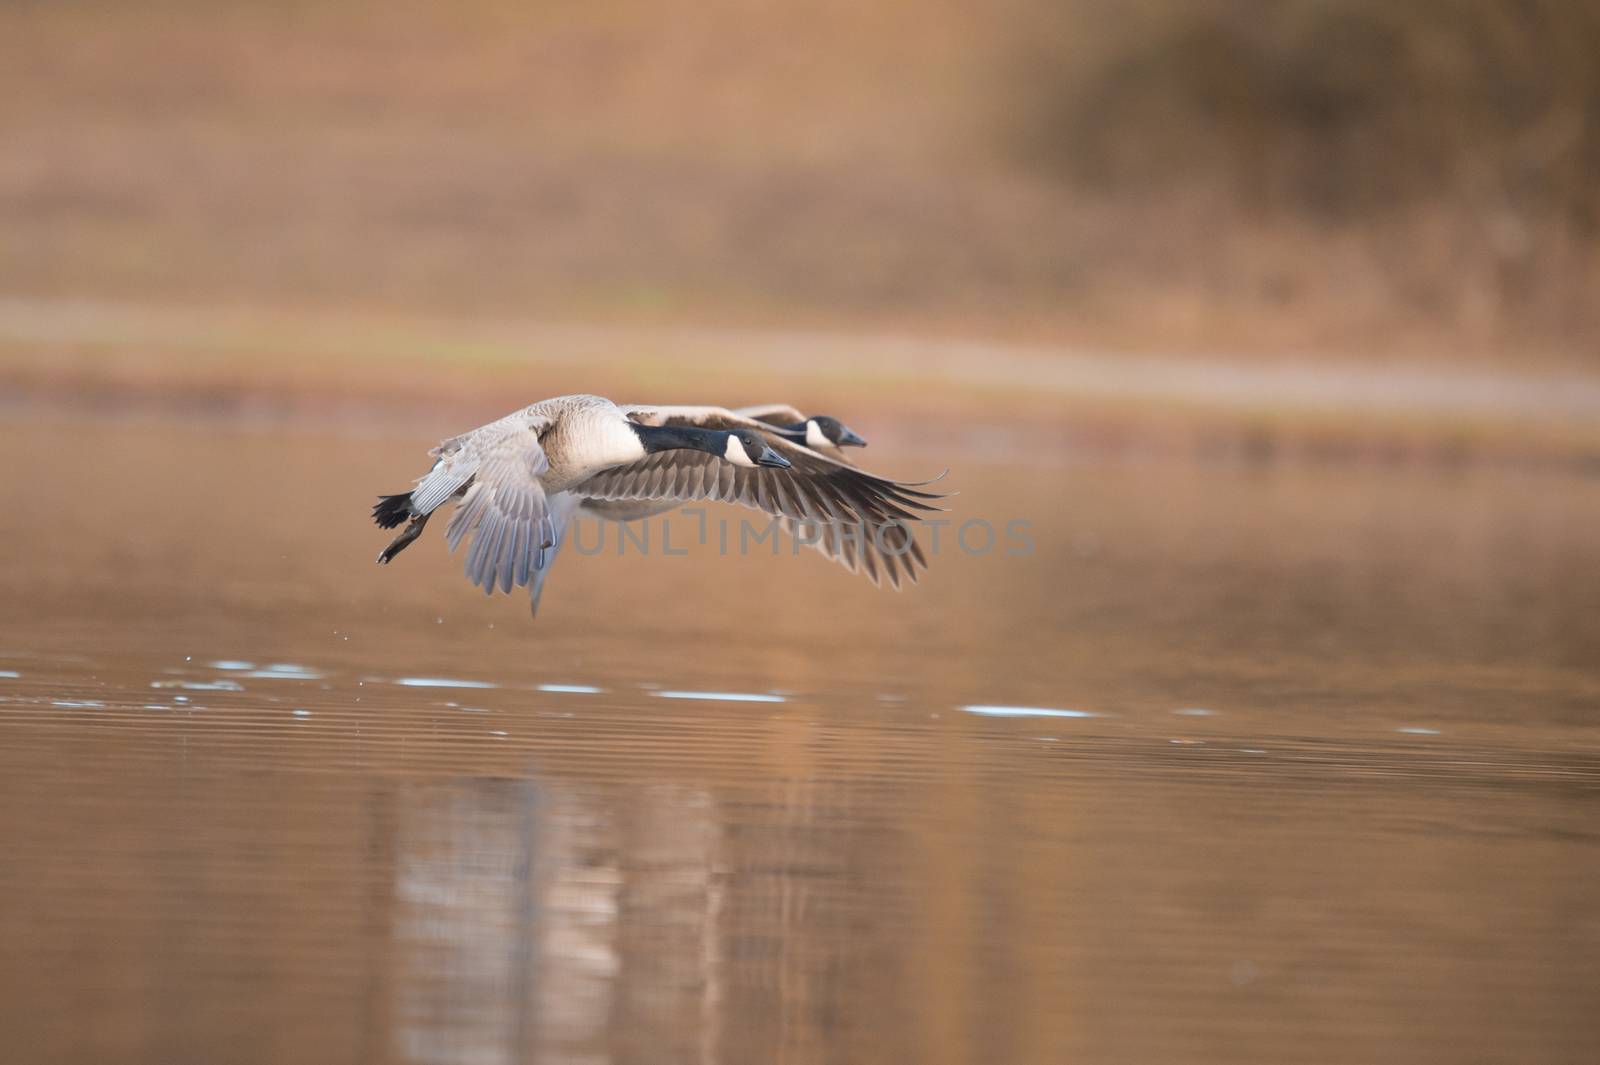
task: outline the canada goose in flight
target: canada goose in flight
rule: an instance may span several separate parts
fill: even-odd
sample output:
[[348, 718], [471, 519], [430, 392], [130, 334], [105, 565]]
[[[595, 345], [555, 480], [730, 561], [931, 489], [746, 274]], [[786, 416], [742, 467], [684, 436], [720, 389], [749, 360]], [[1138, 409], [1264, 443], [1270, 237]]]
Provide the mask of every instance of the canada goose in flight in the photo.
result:
[[[718, 407], [619, 406], [599, 396], [573, 395], [543, 401], [444, 442], [429, 453], [436, 461], [409, 492], [382, 496], [372, 512], [380, 528], [409, 524], [377, 558], [386, 564], [420, 536], [433, 512], [446, 501], [458, 502], [445, 533], [452, 552], [470, 534], [465, 573], [487, 593], [528, 585], [535, 614], [544, 580], [568, 524], [581, 507], [600, 516], [629, 520], [696, 500], [734, 501], [774, 515], [791, 533], [804, 524], [819, 529], [818, 549], [878, 583], [880, 570], [898, 588], [902, 571], [914, 581], [926, 561], [906, 526], [942, 496], [862, 471], [788, 438], [798, 432], [830, 432], [821, 419], [805, 419], [790, 407], [781, 414], [795, 419], [780, 426]], [[861, 439], [845, 429], [838, 439]]]
[[865, 447], [867, 442], [837, 419], [823, 415], [807, 417], [795, 408], [786, 404], [768, 404], [735, 409], [730, 413], [772, 426], [778, 430], [785, 439], [805, 445], [813, 450], [837, 459], [843, 459], [838, 450], [846, 447]]
[[[866, 441], [833, 417], [807, 416], [788, 404], [767, 404], [730, 410], [718, 407], [672, 406], [628, 407], [629, 416], [644, 419], [653, 424], [675, 424], [724, 429], [750, 428], [801, 445], [837, 463], [851, 467], [841, 448], [866, 446]], [[881, 573], [898, 590], [902, 573], [893, 560], [900, 558], [907, 577], [914, 583], [927, 564], [924, 554], [909, 530], [898, 524], [881, 527], [848, 518], [808, 522], [797, 521], [788, 515], [777, 515], [785, 534], [807, 544], [856, 573], [862, 573], [877, 586]], [[580, 515], [621, 522], [642, 520], [679, 508], [679, 500], [617, 500], [584, 497], [580, 504]]]

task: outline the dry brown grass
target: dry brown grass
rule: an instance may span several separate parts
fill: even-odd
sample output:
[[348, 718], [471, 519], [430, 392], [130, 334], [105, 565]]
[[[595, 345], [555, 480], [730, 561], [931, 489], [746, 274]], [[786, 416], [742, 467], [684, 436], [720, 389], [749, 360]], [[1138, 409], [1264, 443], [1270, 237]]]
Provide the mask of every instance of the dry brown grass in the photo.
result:
[[[1258, 4], [1015, 0], [1007, 5], [702, 0], [698, 3], [324, 2], [159, 0], [149, 3], [9, 3], [0, 14], [0, 289], [26, 298], [109, 297], [176, 303], [385, 307], [620, 321], [708, 321], [885, 327], [1150, 348], [1366, 358], [1397, 353], [1443, 360], [1586, 360], [1594, 358], [1600, 265], [1593, 236], [1595, 54], [1577, 24], [1551, 23], [1557, 55], [1525, 26], [1493, 23], [1490, 4], [1375, 5], [1366, 0], [1283, 3], [1263, 20]], [[1451, 67], [1448, 27], [1460, 23], [1473, 63]], [[1482, 79], [1526, 101], [1501, 113]], [[1509, 178], [1528, 159], [1543, 166], [1532, 186]], [[1418, 78], [1433, 95], [1402, 107]]]

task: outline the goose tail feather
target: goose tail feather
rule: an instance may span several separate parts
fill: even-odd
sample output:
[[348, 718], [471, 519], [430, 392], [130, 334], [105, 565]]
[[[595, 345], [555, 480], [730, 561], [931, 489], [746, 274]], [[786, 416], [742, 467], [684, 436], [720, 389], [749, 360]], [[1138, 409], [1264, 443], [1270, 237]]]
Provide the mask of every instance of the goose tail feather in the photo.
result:
[[414, 516], [411, 506], [412, 496], [410, 492], [380, 496], [372, 511], [375, 522], [382, 528], [395, 528], [409, 518]]

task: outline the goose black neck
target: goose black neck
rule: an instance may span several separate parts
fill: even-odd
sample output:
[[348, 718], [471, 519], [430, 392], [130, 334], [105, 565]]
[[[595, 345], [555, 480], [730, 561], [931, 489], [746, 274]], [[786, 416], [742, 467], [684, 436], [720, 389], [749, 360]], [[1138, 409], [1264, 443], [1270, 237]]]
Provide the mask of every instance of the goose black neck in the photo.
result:
[[719, 454], [726, 448], [726, 432], [686, 426], [664, 426], [656, 427], [633, 424], [632, 428], [640, 440], [647, 454], [670, 450], [693, 449]]
[[790, 442], [803, 444], [807, 441], [808, 431], [806, 423], [800, 423], [792, 425], [777, 425], [773, 427], [774, 431]]

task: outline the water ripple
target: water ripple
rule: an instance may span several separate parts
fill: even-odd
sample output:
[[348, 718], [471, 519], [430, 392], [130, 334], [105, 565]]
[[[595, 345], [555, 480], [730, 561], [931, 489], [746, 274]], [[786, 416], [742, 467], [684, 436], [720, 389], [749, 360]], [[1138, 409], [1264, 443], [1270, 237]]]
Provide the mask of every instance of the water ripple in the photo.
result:
[[324, 674], [308, 667], [291, 663], [274, 663], [263, 668], [243, 674], [246, 678], [267, 679], [315, 680], [323, 678]]
[[1065, 718], [1088, 718], [1102, 716], [1096, 713], [1080, 710], [1032, 707], [987, 705], [966, 705], [958, 708], [964, 712], [983, 716], [1002, 717], [1042, 717]]
[[150, 683], [150, 688], [163, 689], [178, 689], [198, 691], [224, 691], [239, 692], [244, 690], [243, 686], [236, 681], [229, 679], [220, 679], [215, 681], [206, 682], [196, 681], [154, 681]]
[[662, 698], [713, 701], [728, 701], [762, 703], [780, 703], [786, 701], [785, 697], [773, 694], [739, 693], [727, 692], [659, 690], [651, 693]]
[[434, 688], [492, 689], [498, 687], [496, 683], [458, 679], [431, 677], [404, 677], [395, 679], [396, 684], [409, 687]]

